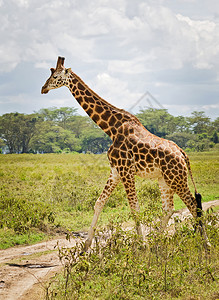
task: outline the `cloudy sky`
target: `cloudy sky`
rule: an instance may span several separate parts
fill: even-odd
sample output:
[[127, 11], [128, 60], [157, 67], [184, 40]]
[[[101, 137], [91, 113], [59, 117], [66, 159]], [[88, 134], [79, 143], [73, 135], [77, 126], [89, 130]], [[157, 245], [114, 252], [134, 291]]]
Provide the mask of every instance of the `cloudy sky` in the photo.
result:
[[[213, 119], [219, 116], [219, 0], [213, 0], [0, 0], [0, 55], [1, 59], [0, 68], [0, 115], [10, 112], [16, 112], [31, 113], [45, 107], [79, 106], [66, 87], [52, 91], [46, 95], [40, 95], [41, 87], [50, 74], [50, 68], [55, 66], [58, 55], [66, 57], [65, 66], [70, 67], [97, 93], [111, 103], [121, 108], [130, 109], [147, 90], [173, 115], [189, 115], [193, 110], [203, 111]], [[148, 105], [147, 97], [138, 104], [143, 108]]]

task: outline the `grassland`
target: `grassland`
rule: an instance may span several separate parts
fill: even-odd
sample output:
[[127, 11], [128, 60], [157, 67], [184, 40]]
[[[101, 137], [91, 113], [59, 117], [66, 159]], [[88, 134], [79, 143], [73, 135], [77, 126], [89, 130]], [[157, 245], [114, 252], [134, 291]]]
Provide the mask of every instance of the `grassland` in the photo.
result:
[[[22, 155], [0, 155], [0, 228], [1, 248], [5, 248], [16, 244], [34, 242], [45, 237], [48, 233], [48, 228], [63, 228], [75, 231], [80, 230], [87, 230], [91, 221], [95, 202], [102, 190], [108, 177], [110, 170], [106, 155], [78, 154], [50, 154], [38, 155], [24, 154]], [[219, 152], [210, 152], [206, 153], [191, 153], [190, 157], [193, 174], [196, 182], [198, 190], [203, 196], [203, 201], [207, 201], [219, 199], [219, 178], [218, 174], [219, 158]], [[130, 214], [125, 192], [121, 183], [113, 193], [103, 211], [100, 218], [99, 225], [109, 223], [109, 221], [119, 214], [126, 218], [130, 218]], [[158, 200], [160, 196], [157, 183], [156, 181], [149, 181], [140, 178], [136, 178], [136, 187], [140, 203], [143, 211], [149, 206], [155, 205], [159, 215], [161, 206]], [[175, 208], [178, 209], [185, 206], [177, 196], [175, 198]], [[191, 184], [191, 191], [195, 190]]]
[[[64, 274], [59, 276], [48, 285], [47, 294], [47, 299], [169, 299], [218, 299], [219, 242], [218, 221], [218, 215], [210, 212], [204, 219], [208, 235], [212, 245], [211, 253], [206, 253], [199, 234], [194, 234], [190, 219], [185, 223], [180, 223], [173, 238], [156, 230], [156, 224], [148, 237], [148, 241], [145, 246], [134, 232], [127, 233], [121, 229], [121, 225], [132, 220], [123, 187], [120, 183], [110, 198], [102, 213], [98, 224], [102, 231], [111, 229], [113, 233], [103, 246], [97, 243], [93, 250], [83, 256], [79, 256], [82, 245], [80, 244], [70, 250], [60, 249], [60, 257], [63, 261], [65, 268]], [[38, 155], [25, 154], [21, 155], [0, 155], [0, 248], [5, 248], [18, 244], [34, 243], [47, 238], [56, 231], [69, 231], [88, 230], [93, 214], [93, 206], [104, 186], [109, 174], [109, 165], [105, 155], [77, 154], [54, 154]], [[203, 201], [219, 199], [218, 189], [219, 185], [218, 167], [219, 163], [219, 152], [209, 152], [207, 153], [191, 153], [190, 157], [193, 174], [199, 191], [203, 196]], [[148, 225], [161, 214], [160, 195], [157, 182], [136, 178], [136, 187], [141, 208], [143, 222]], [[178, 209], [185, 206], [179, 198], [175, 196], [175, 207]]]

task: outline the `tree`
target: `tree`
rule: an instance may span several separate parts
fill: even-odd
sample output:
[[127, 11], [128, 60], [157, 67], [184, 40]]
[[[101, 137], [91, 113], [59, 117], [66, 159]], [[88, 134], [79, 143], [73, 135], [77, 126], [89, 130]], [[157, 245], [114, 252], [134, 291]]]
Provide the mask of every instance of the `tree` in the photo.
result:
[[208, 118], [203, 111], [197, 112], [199, 111], [195, 111], [193, 112], [192, 113], [190, 118], [189, 116], [189, 121], [192, 127], [192, 129], [195, 134], [208, 133], [211, 124], [209, 116]]
[[215, 144], [219, 143], [219, 140], [218, 135], [216, 131], [215, 130], [212, 136], [212, 140]]
[[175, 132], [176, 128], [176, 124], [173, 116], [168, 113], [166, 109], [155, 109], [149, 108], [151, 109], [142, 110], [136, 115], [144, 126], [152, 133], [160, 137], [164, 137], [169, 134]]
[[5, 145], [4, 141], [0, 138], [0, 153], [2, 153], [2, 149]]
[[97, 127], [93, 125], [93, 126], [84, 131], [83, 135], [81, 136], [82, 140], [82, 151], [87, 152], [98, 153], [102, 153], [108, 150], [112, 142], [108, 135], [105, 134], [101, 129]]
[[16, 151], [16, 142], [17, 138], [16, 131], [17, 128], [15, 122], [15, 114], [11, 114], [13, 113], [9, 114], [4, 114], [4, 115], [0, 117], [0, 133], [1, 137], [5, 143], [8, 147], [9, 148], [9, 152], [12, 153]]
[[219, 132], [219, 117], [215, 119], [212, 123], [212, 125], [215, 131], [218, 132]]
[[51, 108], [47, 108], [39, 110], [38, 113], [44, 120], [45, 121], [52, 121], [54, 122], [65, 129], [66, 129], [66, 125], [69, 119], [70, 118], [76, 114], [77, 110], [77, 108], [69, 107], [63, 107], [59, 108], [53, 107]]
[[[58, 108], [54, 107], [41, 109], [38, 113], [28, 115], [17, 113], [11, 113], [0, 116], [0, 148], [5, 145], [8, 147], [10, 153], [43, 152], [54, 152], [69, 151], [101, 153], [107, 151], [112, 142], [108, 136], [87, 116], [76, 115], [76, 109], [65, 107]], [[219, 118], [211, 122], [209, 118], [202, 112], [193, 112], [190, 117], [185, 117], [181, 116], [175, 117], [171, 115], [164, 109], [148, 109], [140, 111], [137, 116], [144, 126], [151, 132], [157, 135], [175, 141], [181, 148], [189, 148], [198, 151], [202, 151], [212, 147], [219, 142], [218, 132], [219, 130]]]
[[37, 119], [36, 115], [22, 115], [21, 118], [19, 132], [20, 130], [21, 148], [21, 152], [23, 153], [27, 153], [29, 149], [29, 144], [31, 139], [34, 135], [36, 131], [36, 127]]
[[89, 117], [85, 116], [75, 115], [76, 116], [71, 116], [68, 120], [66, 126], [67, 129], [74, 133], [76, 138], [82, 138], [80, 137], [84, 134], [82, 133], [85, 132], [90, 128], [93, 128], [94, 124], [94, 123]]
[[69, 148], [71, 152], [72, 151], [80, 151], [81, 149], [81, 141], [75, 137], [75, 135], [71, 132], [55, 124], [51, 121], [43, 121], [40, 123], [38, 123], [37, 128], [37, 133], [31, 140], [30, 145], [33, 152], [41, 152], [45, 153], [60, 152], [66, 148]]
[[175, 132], [176, 130], [176, 132], [187, 133], [191, 133], [190, 124], [188, 118], [186, 117], [180, 116], [176, 116], [178, 117], [174, 117], [174, 122], [176, 126]]
[[37, 116], [34, 114], [27, 115], [23, 114], [15, 113], [11, 113], [7, 114], [4, 114], [4, 115], [0, 117], [0, 134], [5, 143], [8, 147], [10, 153], [17, 153], [21, 152], [24, 153], [28, 152], [29, 143], [31, 139], [35, 132], [36, 124], [37, 120]]
[[190, 140], [190, 144], [191, 146], [191, 141], [195, 141], [195, 135], [191, 134], [192, 133], [182, 132], [178, 132], [174, 133], [165, 137], [169, 140], [170, 140], [174, 141], [179, 147], [183, 148], [187, 148], [188, 147], [188, 143]]

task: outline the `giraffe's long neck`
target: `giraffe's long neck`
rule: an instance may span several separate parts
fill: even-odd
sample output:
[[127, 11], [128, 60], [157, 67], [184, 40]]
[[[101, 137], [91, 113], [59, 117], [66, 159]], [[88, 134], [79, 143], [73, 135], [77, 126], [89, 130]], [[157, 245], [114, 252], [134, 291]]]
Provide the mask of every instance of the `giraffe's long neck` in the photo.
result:
[[92, 120], [113, 140], [117, 132], [117, 130], [123, 123], [135, 118], [134, 116], [127, 112], [112, 105], [103, 99], [90, 89], [75, 73], [71, 72], [67, 86], [75, 98]]

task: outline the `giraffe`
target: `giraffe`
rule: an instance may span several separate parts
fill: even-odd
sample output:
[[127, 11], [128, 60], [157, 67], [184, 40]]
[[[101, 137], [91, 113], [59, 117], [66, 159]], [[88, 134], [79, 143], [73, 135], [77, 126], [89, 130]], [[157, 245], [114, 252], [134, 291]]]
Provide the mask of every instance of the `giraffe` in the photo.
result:
[[[98, 95], [85, 84], [80, 77], [73, 72], [70, 68], [66, 69], [64, 66], [65, 57], [58, 57], [56, 69], [51, 68], [51, 75], [42, 88], [41, 93], [45, 94], [52, 90], [66, 85], [77, 101], [89, 116], [112, 140], [112, 144], [107, 152], [111, 170], [109, 177], [103, 190], [96, 202], [94, 208], [94, 216], [88, 233], [88, 237], [85, 242], [84, 251], [87, 251], [91, 244], [99, 216], [107, 200], [112, 192], [119, 182], [123, 183], [127, 196], [130, 208], [136, 221], [136, 225], [137, 233], [142, 236], [142, 226], [138, 221], [139, 205], [135, 188], [135, 175], [147, 178], [158, 179], [159, 188], [161, 193], [162, 207], [165, 214], [161, 224], [164, 229], [167, 224], [169, 219], [174, 211], [174, 206], [173, 197], [175, 193], [178, 195], [188, 208], [194, 218], [198, 218], [202, 215], [201, 196], [197, 191], [191, 170], [189, 159], [186, 153], [178, 146], [173, 142], [159, 137], [149, 132], [134, 115], [109, 103]], [[211, 246], [200, 220], [199, 219], [199, 227], [207, 247]], [[192, 194], [188, 185], [188, 174], [190, 175], [195, 191], [195, 198]]]

